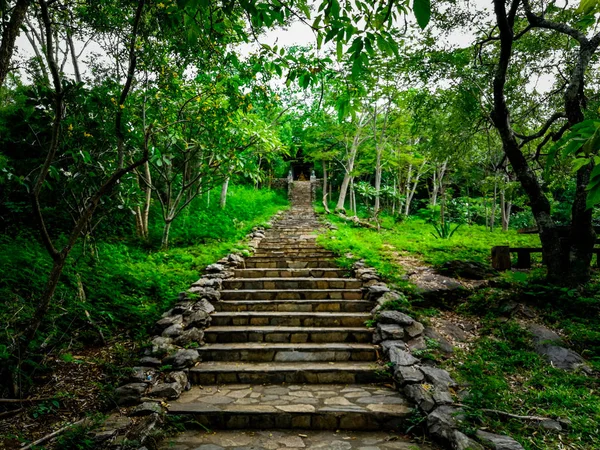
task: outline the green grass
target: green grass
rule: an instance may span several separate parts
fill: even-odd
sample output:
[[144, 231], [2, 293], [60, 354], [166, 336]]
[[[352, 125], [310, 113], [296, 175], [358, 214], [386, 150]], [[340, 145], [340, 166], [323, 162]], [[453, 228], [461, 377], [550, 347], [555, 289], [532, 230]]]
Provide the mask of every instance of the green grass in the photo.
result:
[[[570, 373], [554, 368], [534, 351], [530, 335], [513, 320], [506, 321], [507, 304], [516, 302], [531, 305], [547, 326], [561, 331], [570, 347], [582, 354], [596, 373], [600, 373], [600, 278], [576, 289], [549, 286], [544, 283], [542, 267], [528, 272], [507, 272], [503, 274], [499, 286], [465, 294], [465, 298], [455, 312], [481, 323], [480, 338], [466, 349], [458, 349], [444, 365], [461, 384], [468, 385], [470, 396], [462, 402], [470, 406], [466, 433], [485, 426], [491, 431], [512, 435], [528, 450], [567, 449], [587, 450], [600, 449], [600, 379], [580, 372]], [[539, 247], [539, 236], [518, 234], [514, 230], [490, 232], [481, 226], [461, 226], [451, 239], [435, 239], [433, 226], [420, 219], [409, 219], [397, 224], [388, 217], [383, 217], [381, 231], [357, 227], [330, 214], [328, 219], [339, 228], [320, 237], [321, 244], [342, 256], [352, 252], [353, 258], [342, 258], [346, 266], [359, 257], [378, 270], [385, 280], [409, 294], [411, 287], [403, 277], [404, 270], [398, 256], [411, 257], [430, 265], [439, 265], [450, 260], [470, 260], [490, 264], [490, 249], [496, 245]], [[562, 433], [528, 428], [519, 420], [507, 420], [481, 413], [482, 408], [499, 410], [514, 414], [570, 419], [572, 426]], [[434, 309], [424, 310], [414, 303], [389, 306], [415, 315], [426, 322], [428, 316], [440, 313]], [[443, 361], [434, 349], [428, 349], [429, 357]]]
[[361, 258], [377, 270], [391, 282], [402, 285], [402, 267], [397, 261], [398, 256], [407, 255], [417, 258], [430, 265], [439, 265], [451, 260], [470, 260], [490, 264], [491, 247], [499, 245], [522, 246], [533, 247], [540, 246], [539, 236], [535, 235], [518, 234], [515, 230], [490, 232], [480, 225], [462, 225], [450, 239], [437, 239], [432, 235], [435, 231], [433, 226], [422, 220], [410, 218], [400, 223], [394, 223], [391, 217], [383, 217], [381, 231], [354, 226], [332, 214], [326, 217], [339, 228], [320, 237], [319, 242], [324, 246], [340, 255], [350, 252], [357, 258]]
[[[600, 448], [600, 399], [598, 395], [599, 379], [580, 373], [570, 373], [552, 367], [533, 351], [529, 336], [516, 322], [486, 321], [482, 336], [470, 350], [458, 350], [450, 361], [452, 372], [459, 382], [468, 385], [471, 395], [463, 402], [473, 407], [469, 418], [473, 428], [487, 427], [497, 433], [505, 433], [514, 437], [528, 450], [563, 448], [586, 450]], [[494, 409], [520, 415], [532, 415], [570, 420], [572, 424], [567, 431], [560, 433], [525, 427], [522, 421], [515, 419], [506, 420], [494, 415], [482, 414], [477, 411], [482, 408]]]
[[[50, 310], [34, 345], [46, 340], [48, 350], [74, 338], [71, 344], [75, 346], [96, 343], [98, 339], [98, 331], [88, 325], [85, 314], [86, 310], [108, 338], [119, 333], [126, 333], [135, 338], [144, 337], [156, 319], [176, 301], [178, 292], [187, 290], [192, 282], [198, 279], [203, 268], [240, 246], [239, 241], [255, 226], [263, 223], [288, 204], [284, 193], [240, 186], [230, 189], [227, 207], [222, 211], [215, 200], [209, 208], [202, 199], [192, 204], [188, 213], [175, 221], [172, 230], [171, 247], [167, 250], [160, 250], [161, 225], [155, 210], [151, 222], [151, 242], [143, 243], [134, 238], [110, 238], [96, 237], [93, 247], [80, 241], [73, 251], [66, 266]], [[33, 313], [37, 298], [43, 289], [52, 263], [41, 245], [27, 234], [12, 237], [0, 236], [0, 266], [4, 269], [0, 283], [0, 295], [3, 300], [0, 316], [6, 330], [0, 337], [0, 362], [5, 342], [19, 330]], [[78, 278], [85, 293], [85, 302], [78, 294]]]

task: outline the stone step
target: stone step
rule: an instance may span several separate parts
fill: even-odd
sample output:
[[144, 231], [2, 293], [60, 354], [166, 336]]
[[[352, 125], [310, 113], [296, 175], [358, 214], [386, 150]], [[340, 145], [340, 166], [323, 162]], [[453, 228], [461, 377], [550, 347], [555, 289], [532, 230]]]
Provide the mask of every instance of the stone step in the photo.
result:
[[275, 289], [280, 290], [292, 290], [339, 289], [360, 289], [363, 283], [358, 279], [346, 278], [323, 278], [301, 277], [273, 277], [275, 278], [268, 277], [264, 278], [231, 278], [223, 280], [223, 290], [233, 290], [271, 290]]
[[329, 343], [325, 344], [315, 343], [246, 343], [207, 344], [198, 348], [202, 361], [220, 361], [285, 362], [334, 361], [376, 361], [378, 347], [372, 344], [360, 343]]
[[323, 312], [369, 312], [374, 306], [373, 302], [365, 300], [337, 300], [323, 299], [321, 300], [222, 300], [213, 304], [217, 311], [221, 311], [242, 312], [246, 311], [261, 312]]
[[245, 267], [248, 268], [333, 268], [337, 267], [335, 261], [330, 258], [314, 257], [304, 257], [288, 258], [280, 256], [270, 256], [268, 257], [250, 257], [245, 260]]
[[296, 249], [323, 249], [323, 247], [316, 244], [314, 240], [309, 241], [307, 240], [300, 240], [296, 239], [292, 240], [285, 240], [287, 241], [279, 240], [271, 241], [267, 242], [263, 239], [260, 243], [258, 248], [263, 249], [282, 249], [280, 250], [289, 249], [293, 250]]
[[259, 326], [326, 327], [359, 327], [364, 326], [364, 322], [372, 318], [371, 314], [366, 312], [341, 312], [337, 313], [329, 312], [279, 312], [275, 311], [261, 312], [252, 310], [243, 312], [216, 312], [211, 315], [213, 326], [242, 326], [246, 325]]
[[366, 385], [330, 385], [293, 385], [285, 386], [271, 385], [261, 386], [235, 385], [194, 387], [181, 395], [179, 399], [168, 406], [168, 413], [176, 415], [191, 415], [202, 428], [235, 429], [287, 429], [338, 430], [390, 430], [406, 427], [413, 412], [413, 406], [395, 390]]
[[201, 363], [189, 371], [190, 383], [199, 385], [240, 383], [259, 384], [301, 383], [320, 384], [338, 383], [342, 384], [367, 383], [389, 381], [390, 376], [385, 367], [373, 362], [326, 362], [264, 363], [222, 362], [214, 361], [210, 361]]
[[298, 327], [280, 326], [211, 326], [204, 331], [204, 340], [208, 343], [234, 343], [253, 342], [276, 343], [372, 343], [373, 331], [363, 327], [312, 327], [302, 326]]
[[303, 251], [301, 250], [297, 251], [263, 250], [257, 247], [256, 253], [252, 256], [257, 257], [285, 257], [290, 258], [301, 257], [324, 258], [334, 258], [335, 254], [332, 252], [324, 250], [313, 250]]
[[388, 430], [383, 431], [346, 430], [336, 433], [329, 430], [287, 429], [267, 430], [253, 430], [249, 432], [237, 430], [221, 430], [217, 433], [200, 433], [196, 430], [188, 431], [167, 438], [159, 445], [158, 450], [263, 450], [267, 449], [290, 450], [312, 449], [347, 450], [435, 450], [430, 445], [415, 441], [401, 432]]
[[260, 269], [256, 268], [252, 269], [236, 269], [233, 275], [237, 278], [260, 278], [271, 277], [291, 278], [302, 277], [306, 278], [310, 277], [317, 278], [339, 278], [346, 277], [350, 274], [349, 270], [338, 268], [330, 268], [325, 267], [321, 268], [293, 269], [274, 269], [264, 268]]
[[359, 300], [363, 298], [363, 291], [360, 289], [305, 289], [301, 290], [295, 289], [264, 289], [260, 290], [224, 289], [221, 292], [221, 299], [226, 300], [313, 300], [324, 299], [347, 300]]

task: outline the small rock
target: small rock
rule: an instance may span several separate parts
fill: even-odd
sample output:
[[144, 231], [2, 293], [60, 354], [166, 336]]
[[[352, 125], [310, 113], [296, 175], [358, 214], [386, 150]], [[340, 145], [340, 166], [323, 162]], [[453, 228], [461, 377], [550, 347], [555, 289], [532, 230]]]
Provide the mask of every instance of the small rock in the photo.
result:
[[385, 324], [397, 324], [403, 326], [408, 326], [414, 324], [414, 319], [407, 315], [399, 311], [385, 310], [387, 311], [381, 311], [377, 319], [380, 323]]
[[407, 334], [412, 338], [416, 337], [422, 334], [424, 330], [424, 327], [422, 323], [415, 321], [410, 325], [405, 327], [404, 329]]
[[228, 260], [236, 265], [241, 265], [245, 263], [245, 261], [243, 257], [241, 255], [237, 254], [232, 254], [228, 255]]
[[556, 333], [548, 328], [542, 325], [536, 324], [529, 324], [527, 327], [528, 331], [532, 333], [533, 337], [534, 344], [547, 344], [551, 343], [557, 345], [561, 345], [562, 341], [561, 337]]
[[120, 387], [115, 390], [115, 400], [118, 405], [127, 405], [139, 403], [142, 395], [147, 389], [147, 384], [143, 383], [130, 383]]
[[572, 371], [581, 368], [585, 373], [590, 373], [591, 369], [585, 364], [585, 360], [577, 353], [567, 348], [549, 344], [535, 345], [536, 352], [544, 357], [550, 362], [552, 366], [568, 371]]
[[435, 406], [435, 402], [433, 398], [427, 389], [423, 385], [419, 384], [409, 384], [404, 387], [404, 391], [405, 395], [417, 404], [421, 409], [427, 413], [433, 410]]
[[456, 387], [457, 383], [452, 379], [448, 372], [442, 369], [435, 367], [423, 366], [419, 368], [424, 374], [427, 380], [431, 382], [435, 386], [443, 389], [447, 389], [449, 387]]
[[491, 275], [498, 273], [494, 270], [489, 268], [484, 264], [474, 261], [453, 260], [445, 262], [438, 270], [441, 274], [449, 276], [469, 279], [474, 280], [482, 280]]
[[176, 304], [172, 310], [173, 314], [182, 314], [191, 309], [193, 304], [193, 302], [189, 300], [185, 300]]
[[523, 447], [517, 441], [510, 437], [505, 435], [500, 435], [487, 432], [479, 429], [476, 433], [476, 437], [484, 444], [490, 446], [494, 450], [523, 450]]
[[201, 344], [204, 335], [203, 331], [197, 328], [192, 328], [185, 331], [178, 337], [174, 339], [173, 343], [178, 346], [185, 347], [193, 342]]
[[385, 284], [381, 283], [379, 284], [373, 285], [368, 288], [367, 295], [367, 299], [372, 301], [376, 300], [380, 297], [385, 293], [390, 291], [390, 289]]
[[163, 356], [167, 354], [175, 349], [174, 345], [172, 343], [172, 339], [168, 337], [161, 337], [159, 336], [154, 338], [151, 342], [152, 346], [150, 352], [151, 350], [151, 355], [156, 356]]
[[160, 383], [152, 388], [148, 395], [152, 397], [157, 397], [161, 398], [174, 399], [178, 398], [182, 394], [183, 388], [176, 382], [169, 383]]
[[407, 300], [405, 296], [395, 291], [388, 291], [390, 292], [385, 292], [377, 301], [378, 304], [383, 306], [384, 305], [390, 302], [403, 301]]
[[385, 355], [388, 355], [391, 348], [397, 347], [402, 349], [406, 349], [406, 344], [404, 341], [398, 340], [386, 340], [388, 341], [384, 341], [380, 344]]
[[217, 289], [220, 289], [222, 285], [222, 280], [218, 278], [204, 278], [204, 277], [199, 279], [199, 280], [192, 284], [192, 286], [201, 287], [209, 287]]
[[207, 327], [211, 320], [211, 319], [207, 312], [200, 310], [198, 311], [192, 311], [184, 317], [184, 322], [187, 328], [196, 328], [203, 329]]
[[394, 369], [394, 376], [398, 383], [401, 385], [417, 383], [420, 383], [424, 381], [424, 377], [423, 373], [414, 366], [396, 366]]
[[446, 405], [438, 407], [430, 413], [427, 419], [427, 426], [431, 435], [446, 442], [451, 442], [453, 437], [453, 432], [458, 426], [458, 422], [462, 421], [464, 417], [461, 409]]
[[410, 366], [415, 364], [420, 361], [411, 354], [411, 353], [401, 349], [397, 347], [394, 347], [389, 349], [389, 358], [391, 362], [395, 364], [395, 366]]
[[215, 308], [212, 303], [205, 298], [201, 299], [195, 303], [192, 309], [195, 311], [203, 311], [207, 313], [208, 314], [210, 314], [215, 311]]
[[185, 372], [179, 371], [174, 371], [169, 373], [168, 373], [165, 378], [166, 381], [170, 383], [178, 383], [181, 388], [182, 392], [185, 389], [188, 384], [188, 378]]
[[439, 333], [434, 329], [430, 327], [425, 327], [423, 334], [427, 338], [435, 340], [439, 345], [439, 349], [444, 353], [448, 354], [453, 353], [454, 348], [447, 339], [446, 339]]
[[[183, 322], [183, 316], [179, 314], [175, 314], [177, 315], [173, 315], [165, 317], [156, 322], [156, 329], [159, 334], [163, 330], [175, 324], [179, 323], [179, 324]], [[171, 312], [173, 311], [172, 309]]]
[[172, 338], [180, 336], [183, 332], [183, 328], [182, 324], [178, 323], [172, 325], [163, 331], [162, 334], [163, 337]]
[[419, 350], [426, 350], [427, 348], [427, 344], [423, 336], [419, 336], [407, 342], [407, 344], [408, 348], [412, 351]]
[[484, 447], [458, 430], [454, 430], [450, 438], [450, 442], [453, 450], [485, 450]]
[[218, 302], [221, 296], [220, 291], [214, 289], [209, 287], [203, 287], [193, 286], [187, 291], [202, 298], [205, 298], [211, 302]]
[[154, 357], [147, 356], [140, 359], [140, 364], [141, 364], [145, 366], [157, 367], [161, 365], [162, 364], [162, 360]]
[[134, 408], [129, 414], [129, 416], [143, 416], [155, 413], [159, 414], [162, 413], [162, 408], [160, 404], [156, 402], [143, 402], [143, 403]]
[[394, 324], [387, 324], [377, 323], [377, 330], [382, 340], [402, 340], [404, 337], [404, 329], [400, 325]]
[[454, 340], [460, 342], [465, 342], [469, 339], [469, 335], [461, 328], [456, 324], [450, 321], [442, 320], [441, 323], [441, 331], [447, 335]]
[[152, 367], [147, 367], [139, 366], [137, 367], [133, 367], [130, 377], [130, 381], [140, 383], [148, 383], [152, 382], [155, 376], [156, 372]]
[[169, 356], [163, 360], [163, 363], [177, 369], [191, 367], [200, 360], [200, 356], [197, 350], [190, 349], [180, 349], [174, 354]]
[[221, 264], [215, 263], [216, 264], [212, 264], [206, 267], [205, 271], [208, 273], [212, 273], [221, 272], [225, 270], [225, 266]]

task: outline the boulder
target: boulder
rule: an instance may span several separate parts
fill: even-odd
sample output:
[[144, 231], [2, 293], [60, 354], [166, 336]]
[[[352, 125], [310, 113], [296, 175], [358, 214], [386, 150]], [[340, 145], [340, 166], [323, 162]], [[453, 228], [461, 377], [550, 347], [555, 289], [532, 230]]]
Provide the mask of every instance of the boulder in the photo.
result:
[[140, 359], [140, 363], [144, 366], [158, 367], [162, 364], [162, 360], [161, 359], [149, 356], [145, 356]]
[[414, 324], [414, 319], [407, 315], [399, 311], [386, 310], [380, 312], [377, 318], [378, 321], [383, 324], [397, 324], [403, 326], [408, 326]]
[[228, 256], [228, 260], [236, 266], [243, 265], [245, 262], [244, 258], [241, 255], [233, 253], [235, 254], [229, 254]]
[[194, 303], [190, 300], [186, 300], [177, 303], [172, 310], [173, 315], [174, 314], [182, 314], [187, 311], [191, 309]]
[[484, 444], [494, 450], [525, 450], [517, 441], [510, 437], [505, 435], [500, 435], [487, 432], [479, 429], [476, 433], [476, 437]]
[[426, 350], [427, 348], [427, 344], [423, 336], [419, 336], [415, 338], [410, 340], [406, 344], [411, 351], [420, 350]]
[[210, 287], [205, 287], [193, 286], [187, 291], [199, 297], [204, 298], [211, 302], [218, 302], [221, 297], [220, 291]]

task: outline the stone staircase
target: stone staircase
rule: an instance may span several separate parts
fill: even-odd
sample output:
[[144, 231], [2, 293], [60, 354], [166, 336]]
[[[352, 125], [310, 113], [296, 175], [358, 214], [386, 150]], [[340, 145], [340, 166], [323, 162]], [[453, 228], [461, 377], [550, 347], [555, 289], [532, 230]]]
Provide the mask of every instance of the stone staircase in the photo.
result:
[[317, 245], [315, 231], [319, 225], [311, 204], [310, 182], [294, 182], [292, 193], [292, 208], [267, 231], [254, 255], [246, 259], [245, 268], [237, 269], [233, 278], [224, 280], [220, 300], [212, 317], [212, 325], [204, 331], [205, 346], [198, 348], [202, 362], [190, 370], [189, 377], [193, 387], [169, 406], [170, 414], [190, 414], [200, 423], [209, 428], [245, 429], [380, 430], [402, 429], [413, 408], [382, 374], [385, 368], [379, 365], [379, 347], [372, 344], [372, 330], [364, 325], [371, 317], [372, 302], [364, 299], [361, 281], [350, 277], [347, 270], [336, 267], [333, 254]]

